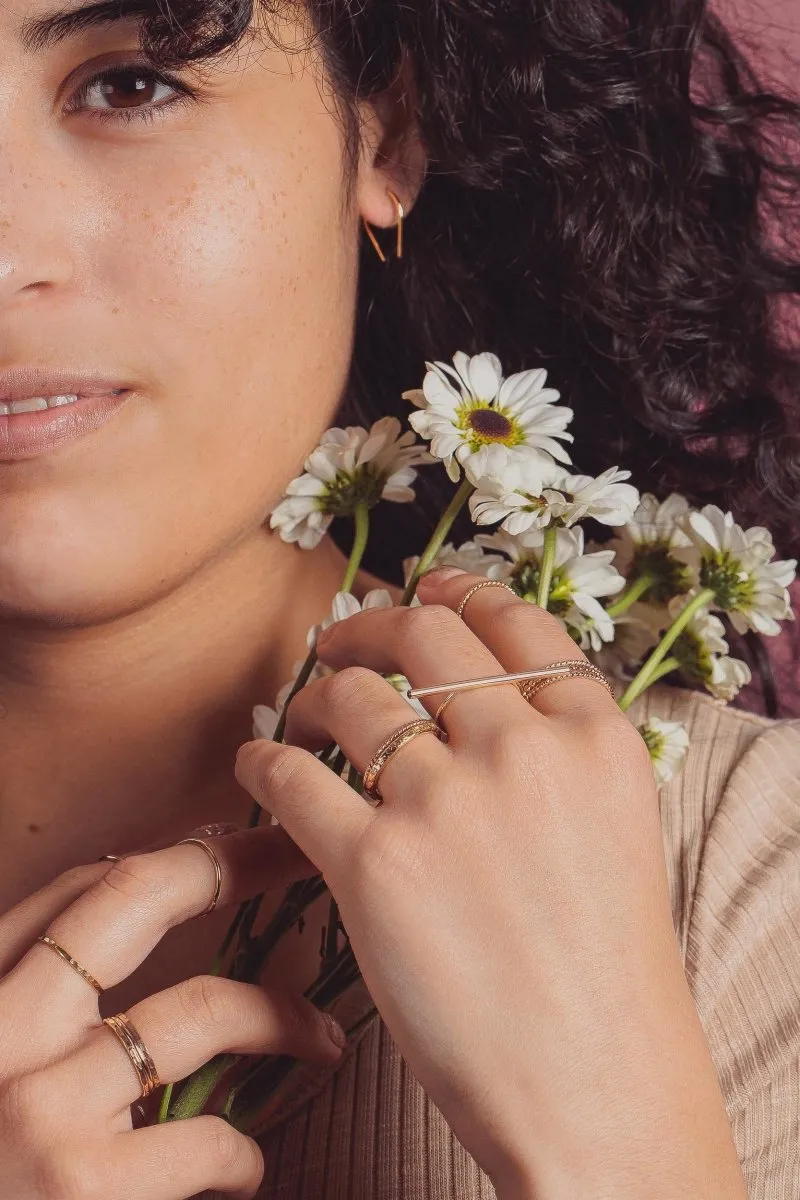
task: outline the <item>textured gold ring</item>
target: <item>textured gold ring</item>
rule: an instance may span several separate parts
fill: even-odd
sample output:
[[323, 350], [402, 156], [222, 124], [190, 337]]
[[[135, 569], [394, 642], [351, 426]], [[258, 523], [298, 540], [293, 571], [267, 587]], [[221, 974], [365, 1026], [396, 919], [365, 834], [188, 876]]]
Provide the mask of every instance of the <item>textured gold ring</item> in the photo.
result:
[[503, 588], [511, 592], [515, 598], [519, 598], [512, 588], [507, 584], [499, 580], [488, 579], [484, 579], [470, 587], [463, 597], [456, 610], [456, 616], [463, 618], [464, 609], [469, 599], [478, 591], [485, 587], [494, 586]]
[[447, 733], [431, 719], [419, 719], [401, 726], [381, 744], [365, 768], [363, 775], [363, 791], [381, 804], [383, 798], [377, 787], [377, 780], [390, 758], [401, 748], [416, 737], [424, 733], [432, 733], [442, 741], [447, 741]]
[[521, 685], [520, 690], [523, 698], [530, 702], [542, 689], [557, 681], [572, 678], [587, 678], [603, 685], [613, 697], [614, 692], [611, 684], [605, 675], [593, 664], [586, 660], [569, 659], [550, 664], [551, 669], [561, 668], [565, 669], [561, 674], [535, 678]]
[[37, 939], [37, 941], [49, 947], [79, 975], [88, 983], [89, 983], [100, 996], [103, 992], [103, 988], [93, 976], [58, 943], [48, 935], [42, 934]]
[[221, 892], [222, 874], [221, 864], [212, 846], [201, 838], [192, 837], [181, 840], [177, 845], [196, 845], [202, 848], [214, 866], [215, 874], [215, 887], [213, 896], [207, 908], [199, 915], [204, 916], [209, 914], [215, 909]]
[[142, 1100], [150, 1095], [161, 1083], [153, 1060], [134, 1025], [126, 1013], [122, 1012], [117, 1015], [105, 1018], [103, 1023], [111, 1029], [127, 1054], [140, 1082]]

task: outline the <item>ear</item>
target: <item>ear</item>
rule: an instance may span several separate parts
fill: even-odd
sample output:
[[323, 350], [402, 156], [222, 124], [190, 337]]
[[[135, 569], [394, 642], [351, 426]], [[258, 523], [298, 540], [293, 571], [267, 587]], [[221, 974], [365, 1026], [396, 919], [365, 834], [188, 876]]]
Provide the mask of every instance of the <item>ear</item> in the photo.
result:
[[358, 213], [370, 224], [385, 228], [396, 225], [398, 220], [397, 206], [386, 190], [391, 189], [401, 201], [407, 217], [422, 187], [427, 167], [428, 157], [422, 143], [416, 118], [416, 95], [410, 61], [407, 56], [389, 89], [359, 105], [360, 129], [360, 149], [356, 201]]

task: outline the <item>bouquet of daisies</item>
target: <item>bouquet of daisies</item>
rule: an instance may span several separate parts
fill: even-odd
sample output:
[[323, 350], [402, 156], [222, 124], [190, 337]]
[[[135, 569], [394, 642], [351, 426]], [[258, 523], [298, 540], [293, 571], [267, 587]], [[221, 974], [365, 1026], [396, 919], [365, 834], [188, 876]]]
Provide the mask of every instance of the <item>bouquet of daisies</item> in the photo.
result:
[[[499, 358], [489, 352], [471, 356], [458, 352], [451, 363], [428, 362], [422, 388], [402, 393], [414, 408], [406, 432], [395, 417], [385, 417], [371, 426], [328, 429], [271, 515], [271, 525], [283, 539], [308, 550], [320, 543], [335, 516], [354, 521], [352, 551], [330, 614], [308, 632], [308, 652], [276, 699], [276, 708], [254, 708], [254, 736], [282, 740], [288, 703], [300, 688], [329, 669], [316, 661], [315, 644], [319, 630], [364, 608], [394, 604], [388, 590], [374, 589], [359, 602], [351, 591], [368, 543], [371, 508], [381, 502], [412, 502], [418, 469], [441, 463], [453, 485], [452, 495], [420, 556], [404, 561], [405, 588], [399, 604], [414, 604], [417, 580], [433, 566], [451, 565], [509, 584], [521, 598], [551, 611], [591, 660], [617, 684], [618, 705], [624, 712], [648, 688], [669, 674], [707, 691], [723, 705], [752, 677], [747, 663], [729, 655], [726, 622], [739, 633], [779, 634], [781, 621], [793, 619], [787, 587], [795, 577], [796, 560], [775, 560], [772, 538], [763, 526], [744, 530], [715, 505], [694, 510], [682, 496], [641, 495], [628, 481], [631, 472], [614, 466], [596, 477], [574, 474], [567, 448], [573, 414], [547, 382], [545, 369], [526, 370], [504, 378]], [[210, 1108], [247, 1131], [269, 1108], [296, 1062], [285, 1055], [245, 1062], [223, 1055], [186, 1080], [176, 1096], [166, 1088], [158, 1120], [187, 1117]], [[307, 908], [328, 891], [320, 875], [292, 885], [274, 916], [256, 935], [260, 897], [240, 907], [211, 970], [239, 979], [255, 981], [279, 940], [302, 921]], [[320, 1008], [329, 1008], [360, 976], [332, 897], [318, 978], [304, 994]], [[658, 784], [665, 784], [680, 770], [690, 742], [682, 724], [652, 717], [638, 728], [649, 750]], [[335, 745], [318, 756], [360, 793], [362, 778]], [[466, 505], [478, 532], [458, 547], [447, 540], [455, 520]], [[587, 542], [581, 523], [589, 519], [616, 531], [602, 546]], [[407, 679], [393, 675], [389, 681], [414, 704]]]

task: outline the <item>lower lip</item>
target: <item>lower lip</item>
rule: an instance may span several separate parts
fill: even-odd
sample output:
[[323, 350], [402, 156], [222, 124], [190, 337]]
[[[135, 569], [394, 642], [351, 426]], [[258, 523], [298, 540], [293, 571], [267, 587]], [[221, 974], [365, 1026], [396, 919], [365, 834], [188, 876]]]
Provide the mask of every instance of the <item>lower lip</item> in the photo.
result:
[[83, 396], [71, 404], [27, 413], [0, 415], [0, 463], [32, 458], [87, 435], [100, 427], [130, 398], [131, 389], [118, 392]]

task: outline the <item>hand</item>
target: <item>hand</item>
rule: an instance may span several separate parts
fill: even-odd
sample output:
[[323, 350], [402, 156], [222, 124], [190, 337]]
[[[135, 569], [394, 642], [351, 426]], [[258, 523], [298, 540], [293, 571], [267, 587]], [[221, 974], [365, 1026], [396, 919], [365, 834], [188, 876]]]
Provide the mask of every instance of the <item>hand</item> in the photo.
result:
[[[374, 809], [309, 754], [334, 740], [361, 771], [386, 737], [409, 720], [409, 706], [380, 674], [401, 671], [415, 687], [537, 667], [582, 654], [552, 616], [498, 588], [482, 588], [471, 597], [461, 620], [453, 612], [477, 577], [447, 569], [422, 578], [419, 608], [371, 609], [332, 626], [318, 642], [319, 660], [339, 671], [300, 690], [289, 707], [286, 746], [258, 740], [240, 750], [236, 776], [276, 817], [326, 877], [376, 1006], [413, 1073], [502, 1196], [555, 1197], [744, 1199], [744, 1187], [716, 1075], [685, 977], [672, 922], [657, 798], [649, 755], [638, 733], [600, 683], [576, 677], [547, 686], [528, 704], [510, 684], [455, 695], [441, 718], [450, 742], [420, 735], [390, 758], [379, 779], [385, 803]], [[444, 697], [429, 697], [432, 714]]]
[[[112, 1031], [99, 1020], [97, 991], [48, 946], [34, 941], [44, 930], [105, 987], [120, 983], [145, 959], [169, 928], [203, 912], [213, 895], [215, 872], [206, 852], [195, 844], [179, 846], [72, 870], [0, 917], [0, 1175], [3, 1195], [19, 1200], [95, 1200], [124, 1196], [129, 1200], [180, 1200], [210, 1188], [243, 1198], [255, 1195], [264, 1169], [259, 1147], [220, 1118], [204, 1116], [133, 1131], [130, 1108], [142, 1092], [130, 1059]], [[329, 1018], [302, 997], [209, 976], [192, 978], [134, 1005], [128, 1012], [164, 1083], [180, 1080], [218, 1053], [286, 1053], [318, 1063], [335, 1062], [342, 1052], [331, 1040]], [[265, 879], [278, 888], [317, 872], [282, 829], [266, 828], [217, 837], [212, 842], [223, 872], [219, 904], [232, 904], [263, 891]]]

